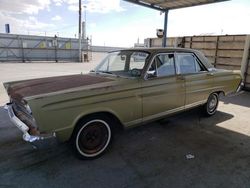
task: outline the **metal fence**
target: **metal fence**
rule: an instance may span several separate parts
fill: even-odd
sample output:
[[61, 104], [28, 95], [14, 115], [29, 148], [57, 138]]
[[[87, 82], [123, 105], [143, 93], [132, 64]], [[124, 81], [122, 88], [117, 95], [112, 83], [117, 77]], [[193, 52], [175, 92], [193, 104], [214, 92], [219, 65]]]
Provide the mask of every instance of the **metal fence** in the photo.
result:
[[[0, 62], [13, 61], [20, 61], [22, 62], [33, 61], [79, 61], [78, 39], [70, 38], [53, 37], [37, 36], [27, 35], [5, 34], [0, 34]], [[82, 50], [83, 54], [88, 54], [92, 51], [101, 52], [107, 52], [121, 48], [111, 47], [90, 46], [87, 40], [82, 40]]]
[[[20, 61], [24, 62], [29, 61], [76, 61], [79, 59], [78, 48], [78, 40], [69, 38], [49, 37], [22, 35], [4, 34], [0, 34], [0, 61]], [[87, 49], [87, 43], [82, 43], [83, 50]]]

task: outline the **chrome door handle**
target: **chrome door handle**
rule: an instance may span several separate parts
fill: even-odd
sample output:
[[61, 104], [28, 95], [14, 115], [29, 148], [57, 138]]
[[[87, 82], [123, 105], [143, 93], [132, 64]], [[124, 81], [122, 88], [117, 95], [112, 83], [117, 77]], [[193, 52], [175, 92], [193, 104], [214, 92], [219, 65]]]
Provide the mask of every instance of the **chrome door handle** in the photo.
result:
[[209, 76], [213, 76], [215, 74], [211, 72], [206, 74]]
[[176, 77], [178, 78], [176, 79], [181, 80], [185, 80], [184, 76], [180, 75]]

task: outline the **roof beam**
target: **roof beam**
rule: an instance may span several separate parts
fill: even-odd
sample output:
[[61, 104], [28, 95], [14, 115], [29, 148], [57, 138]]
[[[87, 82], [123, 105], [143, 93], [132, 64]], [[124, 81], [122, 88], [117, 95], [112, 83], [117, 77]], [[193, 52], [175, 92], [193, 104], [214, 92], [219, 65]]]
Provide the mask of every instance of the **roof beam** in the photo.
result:
[[[184, 8], [193, 7], [197, 6], [204, 5], [212, 4], [221, 2], [230, 1], [228, 0], [209, 0], [211, 1], [207, 1], [196, 3], [188, 3], [188, 1], [186, 2], [187, 4], [178, 5], [174, 7], [170, 8], [171, 10], [175, 9]], [[161, 7], [166, 7], [163, 5], [166, 5], [170, 3], [174, 3], [178, 4], [180, 2], [176, 1], [165, 1], [167, 2], [163, 2], [159, 4], [156, 4]]]
[[[172, 10], [173, 9], [183, 8], [196, 6], [209, 4], [228, 1], [230, 0], [195, 0], [197, 1], [191, 0], [166, 0], [152, 1], [150, 1], [155, 3], [152, 3], [151, 4], [149, 0], [123, 0], [125, 1], [142, 6], [160, 11]], [[173, 4], [175, 5], [170, 5]]]
[[134, 4], [135, 4], [149, 8], [151, 8], [159, 11], [163, 11], [168, 10], [163, 8], [162, 8], [156, 4], [156, 5], [148, 3], [142, 2], [144, 1], [136, 0], [123, 0]]

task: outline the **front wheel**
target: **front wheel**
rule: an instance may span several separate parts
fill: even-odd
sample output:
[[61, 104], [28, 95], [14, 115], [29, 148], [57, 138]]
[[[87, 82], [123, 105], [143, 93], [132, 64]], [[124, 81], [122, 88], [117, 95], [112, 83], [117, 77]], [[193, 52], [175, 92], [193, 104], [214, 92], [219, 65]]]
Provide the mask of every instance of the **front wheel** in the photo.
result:
[[85, 120], [80, 121], [77, 126], [72, 136], [73, 149], [74, 149], [77, 155], [80, 159], [90, 159], [98, 157], [102, 155], [110, 144], [112, 136], [111, 125], [111, 121], [107, 118], [103, 117], [99, 117], [97, 118], [89, 118]]
[[219, 97], [217, 93], [212, 93], [208, 98], [207, 102], [204, 106], [204, 114], [207, 116], [211, 116], [215, 114], [216, 113], [219, 102]]

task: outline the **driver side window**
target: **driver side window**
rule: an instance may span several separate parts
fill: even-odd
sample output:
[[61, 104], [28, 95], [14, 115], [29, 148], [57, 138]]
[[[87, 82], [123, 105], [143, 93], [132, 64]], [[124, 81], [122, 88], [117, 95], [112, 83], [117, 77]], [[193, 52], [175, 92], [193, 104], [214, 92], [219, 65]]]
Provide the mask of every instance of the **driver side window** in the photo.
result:
[[170, 76], [175, 75], [175, 67], [174, 54], [172, 53], [168, 53], [170, 54], [160, 54], [155, 57], [152, 64], [148, 71], [148, 77], [150, 78], [155, 77], [159, 77]]

